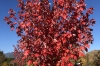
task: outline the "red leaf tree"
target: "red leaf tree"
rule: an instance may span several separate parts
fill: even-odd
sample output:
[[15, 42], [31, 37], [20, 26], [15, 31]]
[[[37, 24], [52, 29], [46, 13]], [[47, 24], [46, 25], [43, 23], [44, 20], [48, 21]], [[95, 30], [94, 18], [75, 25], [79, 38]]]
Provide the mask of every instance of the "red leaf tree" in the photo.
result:
[[[22, 0], [18, 0], [19, 3], [18, 6], [20, 9], [20, 10], [17, 14], [19, 15], [16, 15], [15, 11], [12, 9], [10, 9], [8, 13], [11, 15], [9, 17], [5, 17], [4, 19], [10, 26], [12, 30], [16, 29], [16, 31], [17, 35], [21, 37], [21, 38], [18, 42], [17, 48], [16, 46], [15, 49], [14, 53], [15, 59], [14, 61], [20, 66], [23, 66], [27, 61], [28, 66], [29, 66], [32, 64], [34, 64], [34, 66], [73, 66], [73, 65], [70, 61], [71, 59], [76, 60], [77, 60], [78, 57], [83, 56], [84, 56], [84, 51], [88, 51], [89, 46], [93, 41], [92, 33], [91, 32], [93, 29], [90, 28], [91, 25], [95, 24], [95, 20], [93, 19], [89, 19], [89, 15], [93, 13], [92, 10], [94, 9], [91, 7], [88, 9], [86, 9], [86, 5], [84, 1], [85, 0], [53, 0], [53, 3], [50, 4], [49, 0], [28, 0], [24, 1]], [[15, 21], [15, 22], [11, 20], [14, 19]]]

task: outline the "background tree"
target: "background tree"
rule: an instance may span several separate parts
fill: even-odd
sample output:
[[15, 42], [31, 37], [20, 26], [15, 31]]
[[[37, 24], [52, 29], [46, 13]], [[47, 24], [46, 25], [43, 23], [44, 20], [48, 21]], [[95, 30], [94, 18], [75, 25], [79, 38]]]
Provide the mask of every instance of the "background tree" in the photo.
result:
[[100, 66], [100, 49], [97, 54], [94, 55], [93, 65], [96, 66]]
[[5, 58], [5, 59], [2, 66], [4, 65], [13, 66], [12, 63], [13, 65], [12, 61], [15, 59], [13, 58]]
[[3, 51], [0, 51], [0, 66], [2, 66], [2, 62], [3, 63], [5, 59], [5, 55], [4, 55]]
[[[28, 66], [30, 66], [30, 64], [34, 64], [34, 66], [39, 66], [37, 65], [44, 66], [73, 66], [73, 65], [70, 61], [70, 59], [77, 60], [77, 58], [84, 55], [83, 51], [88, 51], [89, 45], [90, 44], [92, 43], [93, 39], [91, 31], [94, 30], [89, 27], [94, 24], [95, 24], [95, 20], [93, 19], [89, 19], [89, 15], [93, 13], [92, 10], [94, 9], [91, 7], [88, 9], [86, 9], [86, 5], [84, 1], [85, 0], [53, 0], [53, 3], [50, 3], [52, 4], [51, 6], [49, 1], [50, 0], [28, 0], [24, 1], [22, 0], [18, 0], [18, 6], [20, 9], [20, 10], [17, 14], [19, 15], [16, 15], [15, 11], [12, 9], [8, 12], [10, 15], [9, 17], [5, 17], [5, 19], [4, 19], [10, 26], [13, 31], [15, 27], [17, 35], [21, 37], [21, 38], [18, 42], [17, 48], [16, 46], [15, 49], [14, 54], [15, 58], [15, 62], [16, 62], [20, 65], [18, 66], [23, 66], [27, 61]], [[16, 21], [12, 21], [13, 18]]]
[[98, 56], [95, 56], [99, 54], [98, 53], [100, 50], [93, 50], [93, 51], [86, 53], [84, 57], [86, 59], [86, 63], [87, 65], [85, 66], [98, 66], [96, 64], [96, 60], [94, 59]]

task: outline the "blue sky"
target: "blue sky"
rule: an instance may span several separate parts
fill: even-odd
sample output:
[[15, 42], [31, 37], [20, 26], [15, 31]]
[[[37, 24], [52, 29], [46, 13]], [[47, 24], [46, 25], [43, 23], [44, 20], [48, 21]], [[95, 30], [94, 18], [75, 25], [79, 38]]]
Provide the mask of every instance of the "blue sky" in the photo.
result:
[[[11, 52], [14, 50], [13, 45], [16, 45], [17, 44], [17, 40], [20, 38], [17, 36], [15, 31], [11, 31], [9, 27], [3, 20], [5, 16], [8, 16], [8, 10], [11, 8], [15, 10], [16, 11], [18, 11], [18, 7], [17, 9], [16, 7], [18, 3], [17, 4], [17, 0], [0, 0], [0, 50], [4, 51], [4, 53]], [[100, 19], [99, 16], [100, 18], [100, 7], [99, 3], [100, 5], [100, 0], [86, 0], [87, 8], [92, 6], [96, 9], [93, 11], [95, 13], [92, 15], [90, 15], [90, 18], [92, 18], [96, 19], [96, 24], [92, 27], [93, 29], [93, 33], [92, 31], [94, 39], [93, 45], [91, 45], [89, 51], [95, 50], [99, 50], [98, 49], [100, 50], [100, 22], [99, 23]]]

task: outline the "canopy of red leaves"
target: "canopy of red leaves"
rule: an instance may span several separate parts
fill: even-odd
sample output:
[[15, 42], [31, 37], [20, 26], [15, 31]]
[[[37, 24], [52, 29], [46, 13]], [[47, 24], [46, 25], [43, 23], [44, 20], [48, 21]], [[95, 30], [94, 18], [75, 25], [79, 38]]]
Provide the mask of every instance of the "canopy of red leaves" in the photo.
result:
[[[91, 32], [93, 29], [90, 28], [91, 25], [95, 24], [95, 20], [93, 19], [89, 19], [89, 15], [93, 13], [92, 11], [93, 9], [92, 7], [88, 9], [86, 9], [86, 5], [84, 1], [85, 0], [53, 0], [53, 5], [50, 4], [49, 0], [28, 0], [24, 1], [22, 0], [18, 0], [19, 3], [18, 6], [20, 9], [21, 10], [17, 13], [12, 9], [10, 9], [8, 13], [11, 15], [9, 17], [5, 17], [4, 19], [10, 26], [12, 30], [16, 29], [16, 34], [22, 38], [18, 41], [18, 45], [19, 46], [15, 47], [15, 51], [14, 54], [16, 62], [18, 62], [19, 66], [25, 63], [25, 60], [28, 64], [28, 66], [30, 66], [30, 64], [34, 64], [34, 66], [73, 66], [73, 65], [70, 61], [71, 59], [76, 60], [77, 60], [78, 57], [83, 56], [84, 56], [84, 51], [88, 51], [88, 49], [93, 40], [93, 38]], [[17, 22], [13, 22], [12, 20], [13, 19]], [[16, 15], [17, 14], [19, 15]]]

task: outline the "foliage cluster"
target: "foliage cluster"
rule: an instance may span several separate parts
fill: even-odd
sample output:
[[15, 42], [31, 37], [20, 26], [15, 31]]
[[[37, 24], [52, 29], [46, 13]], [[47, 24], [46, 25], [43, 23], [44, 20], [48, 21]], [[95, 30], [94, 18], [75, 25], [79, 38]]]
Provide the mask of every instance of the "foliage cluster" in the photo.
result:
[[[95, 24], [95, 20], [93, 19], [89, 19], [89, 15], [94, 13], [91, 11], [94, 10], [91, 6], [88, 10], [84, 1], [85, 0], [53, 0], [53, 4], [51, 7], [49, 0], [25, 0], [27, 1], [22, 0], [18, 0], [18, 6], [20, 9], [21, 10], [17, 13], [12, 9], [10, 9], [8, 13], [10, 14], [9, 16], [4, 18], [4, 19], [13, 31], [15, 27], [17, 35], [21, 37], [21, 38], [18, 42], [18, 44], [16, 48], [14, 45], [15, 49], [14, 54], [15, 58], [14, 62], [16, 62], [19, 66], [23, 66], [27, 61], [28, 66], [29, 66], [32, 64], [34, 64], [34, 66], [73, 66], [73, 64], [69, 61], [73, 59], [75, 62], [79, 57], [84, 56], [84, 51], [88, 51], [88, 49], [90, 45], [93, 41], [93, 36], [91, 32], [93, 29], [90, 28], [90, 26]], [[11, 21], [14, 19], [16, 21]], [[17, 14], [19, 15], [16, 15]], [[54, 59], [55, 58], [57, 59]]]

